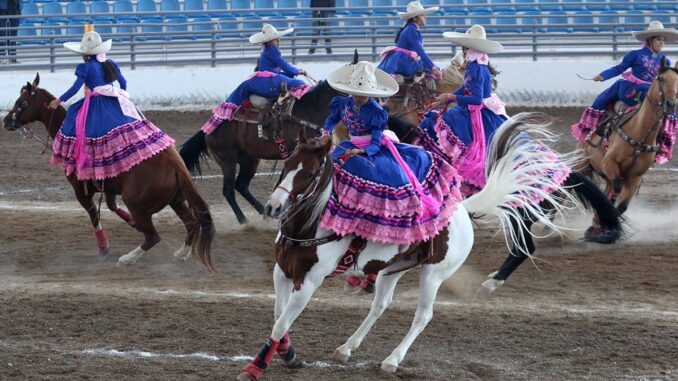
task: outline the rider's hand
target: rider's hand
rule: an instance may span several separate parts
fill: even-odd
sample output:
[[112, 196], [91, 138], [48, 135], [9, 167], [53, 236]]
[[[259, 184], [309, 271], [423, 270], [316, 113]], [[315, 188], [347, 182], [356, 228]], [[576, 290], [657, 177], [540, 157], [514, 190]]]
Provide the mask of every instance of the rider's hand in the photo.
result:
[[48, 108], [52, 110], [54, 110], [58, 107], [61, 102], [59, 98], [56, 98], [49, 103]]
[[593, 77], [593, 81], [599, 82], [603, 82], [604, 80], [604, 78], [600, 75], [595, 75], [597, 76]]
[[299, 74], [304, 76], [308, 74], [306, 70], [302, 69], [299, 69]]
[[320, 144], [322, 145], [326, 145], [330, 143], [332, 139], [331, 135], [327, 134], [325, 134], [321, 136], [320, 140]]
[[365, 152], [364, 149], [356, 148], [349, 150], [346, 155], [353, 156], [364, 153]]
[[440, 79], [440, 81], [443, 77], [442, 73], [439, 68], [434, 66], [432, 70], [432, 72], [435, 77], [435, 79]]
[[447, 93], [443, 93], [436, 97], [436, 102], [432, 105], [434, 108], [438, 108], [443, 107], [456, 100], [456, 95]]

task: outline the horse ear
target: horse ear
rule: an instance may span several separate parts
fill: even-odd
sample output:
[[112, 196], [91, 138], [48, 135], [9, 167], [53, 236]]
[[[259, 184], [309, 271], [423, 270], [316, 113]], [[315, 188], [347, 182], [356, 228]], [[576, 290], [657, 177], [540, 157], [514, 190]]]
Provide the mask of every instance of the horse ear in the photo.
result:
[[358, 63], [359, 61], [359, 56], [358, 51], [356, 48], [354, 51], [353, 61], [352, 64], [354, 65]]
[[301, 127], [299, 130], [298, 137], [298, 144], [306, 144], [308, 141], [306, 134], [306, 130], [305, 127]]
[[323, 151], [323, 155], [327, 155], [331, 151], [333, 144], [333, 143], [332, 139], [328, 139], [325, 145], [323, 146], [322, 147]]
[[27, 82], [25, 88], [26, 90], [31, 91], [32, 91], [33, 87], [31, 83], [29, 82]]
[[36, 73], [36, 76], [34, 80], [32, 85], [37, 88], [39, 84], [40, 80], [40, 78], [39, 73]]

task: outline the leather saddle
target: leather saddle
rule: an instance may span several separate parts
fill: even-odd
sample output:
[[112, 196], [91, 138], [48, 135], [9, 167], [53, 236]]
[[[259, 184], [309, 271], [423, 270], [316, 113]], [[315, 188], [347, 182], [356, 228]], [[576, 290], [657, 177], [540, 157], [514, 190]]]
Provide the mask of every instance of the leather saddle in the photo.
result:
[[282, 115], [291, 115], [295, 103], [295, 99], [287, 90], [286, 85], [283, 81], [281, 94], [276, 100], [272, 100], [256, 95], [250, 95], [249, 102], [237, 111], [234, 116], [234, 120], [239, 122], [243, 125], [253, 125], [257, 126], [259, 138], [265, 140], [278, 138], [280, 134], [279, 127], [280, 123], [269, 123], [277, 119]]
[[[619, 127], [620, 128], [630, 120], [640, 109], [640, 94], [636, 94], [636, 106], [628, 106], [624, 101], [618, 101], [602, 115], [598, 122], [596, 130], [591, 133], [585, 140], [592, 146], [597, 148], [602, 143], [608, 140], [615, 128]], [[597, 139], [596, 135], [603, 136], [597, 142], [593, 139]]]

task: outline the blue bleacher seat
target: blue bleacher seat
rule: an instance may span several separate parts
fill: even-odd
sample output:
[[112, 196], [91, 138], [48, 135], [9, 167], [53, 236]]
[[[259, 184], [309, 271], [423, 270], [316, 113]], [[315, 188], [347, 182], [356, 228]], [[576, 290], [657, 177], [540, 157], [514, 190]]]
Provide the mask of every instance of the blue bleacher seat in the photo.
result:
[[241, 34], [242, 37], [248, 37], [256, 32], [261, 31], [263, 24], [261, 18], [254, 16], [248, 16], [242, 18], [242, 22], [240, 26]]
[[231, 17], [233, 16], [229, 13], [222, 12], [228, 8], [226, 0], [207, 0], [207, 9], [208, 11], [207, 16], [210, 17], [222, 18], [223, 17]]
[[276, 29], [281, 30], [286, 29], [291, 27], [291, 22], [287, 18], [281, 17], [272, 17], [264, 21], [274, 26]]
[[[393, 1], [391, 0], [373, 0], [373, 6], [376, 7], [393, 7]], [[393, 9], [375, 9], [374, 13], [377, 14], [395, 14], [396, 11]]]
[[621, 2], [623, 3], [612, 4], [610, 5], [610, 9], [613, 10], [632, 10], [632, 5], [628, 2]]
[[[62, 24], [58, 22], [48, 20], [44, 23], [42, 24], [41, 28], [41, 35], [44, 36], [59, 36], [63, 34], [62, 31]], [[57, 42], [61, 42], [61, 39], [58, 39]]]
[[[585, 2], [585, 6], [587, 10], [592, 11], [602, 11], [607, 10], [609, 9], [609, 5], [605, 4], [599, 4], [606, 1], [604, 0], [586, 0]], [[594, 4], [596, 3], [600, 3], [598, 4]]]
[[546, 29], [547, 32], [571, 32], [574, 30], [570, 27], [566, 25], [569, 24], [568, 17], [568, 13], [564, 11], [554, 11], [548, 13], [547, 24], [548, 25]]
[[68, 14], [70, 19], [69, 23], [76, 22], [84, 22], [89, 18], [86, 16], [71, 16], [77, 14], [86, 14], [87, 12], [86, 7], [84, 2], [78, 1], [73, 1], [66, 4], [66, 14]]
[[517, 27], [517, 14], [514, 12], [510, 12], [506, 11], [496, 13], [496, 21], [497, 29], [499, 33], [519, 33], [523, 30]]
[[[133, 5], [130, 0], [117, 0], [113, 5], [113, 14], [123, 13], [134, 12]], [[131, 14], [125, 15], [116, 15], [116, 20], [119, 22], [137, 22], [139, 18]]]
[[56, 17], [45, 17], [46, 22], [55, 23], [65, 23], [69, 20], [64, 16], [63, 9], [61, 3], [46, 3], [43, 7], [43, 16], [58, 16]]
[[573, 31], [578, 32], [592, 32], [596, 33], [600, 31], [599, 27], [595, 26], [593, 13], [590, 11], [574, 11], [573, 25], [574, 23]]
[[446, 26], [446, 22], [447, 17], [436, 13], [427, 16], [426, 23], [427, 21], [426, 31], [430, 33], [441, 33], [447, 31]]
[[253, 15], [252, 11], [251, 10], [251, 6], [249, 0], [231, 0], [231, 9], [234, 10], [238, 10], [232, 15], [237, 16], [249, 16]]
[[647, 19], [645, 15], [642, 11], [636, 10], [633, 10], [624, 12], [624, 22], [625, 26], [624, 31], [637, 31], [645, 29], [647, 26]]
[[276, 16], [280, 14], [274, 10], [268, 10], [264, 11], [263, 9], [272, 9], [276, 8], [273, 0], [254, 0], [254, 8], [256, 11], [256, 15], [263, 16]]
[[295, 30], [294, 35], [299, 36], [308, 36], [312, 34], [314, 30], [313, 24], [313, 20], [310, 15], [303, 15], [295, 18]]
[[516, 8], [517, 11], [522, 11], [520, 12], [529, 11], [538, 11], [539, 9], [536, 3], [536, 0], [515, 0]]
[[564, 0], [563, 3], [563, 10], [572, 12], [575, 11], [584, 11], [587, 9], [586, 8], [583, 4], [584, 0]]
[[348, 15], [353, 19], [343, 19], [344, 31], [345, 35], [368, 35], [369, 30], [366, 26], [366, 22], [364, 18], [352, 15]]
[[491, 20], [492, 12], [471, 12], [470, 17], [470, 23], [471, 25], [475, 24], [479, 24], [484, 26], [487, 33], [496, 33], [496, 29], [491, 28]]
[[512, 0], [493, 0], [489, 2], [491, 7], [493, 11], [516, 11], [516, 9], [512, 2]]
[[467, 4], [470, 11], [473, 12], [492, 12], [492, 10], [489, 5], [489, 1], [487, 0], [467, 0]]
[[23, 3], [21, 14], [24, 16], [36, 16], [31, 18], [21, 19], [33, 23], [38, 23], [43, 21], [43, 18], [39, 16], [41, 15], [38, 5], [34, 3]]
[[[623, 31], [623, 27], [621, 27], [621, 21], [619, 17], [618, 12], [614, 10], [606, 10], [599, 13], [599, 27], [601, 31], [610, 32], [616, 29], [617, 33]], [[618, 25], [615, 27], [614, 25]]]
[[650, 0], [630, 0], [630, 1], [632, 5], [633, 9], [638, 10], [653, 11], [657, 10], [657, 6], [652, 4], [635, 4], [639, 2], [644, 2], [646, 3]]
[[185, 17], [191, 18], [202, 17], [206, 16], [204, 12], [205, 8], [203, 0], [184, 0], [184, 11], [194, 11], [196, 12], [201, 11], [198, 13], [186, 13]]
[[302, 14], [298, 9], [297, 0], [279, 0], [278, 3], [278, 8], [281, 9], [290, 9], [288, 10], [281, 10], [279, 11], [280, 15], [285, 16], [298, 16]]
[[136, 22], [137, 24], [138, 20], [132, 20], [118, 19], [118, 22], [116, 24], [116, 32], [114, 40], [117, 41], [127, 41], [131, 40], [131, 35], [136, 34], [137, 30], [136, 25], [131, 25]]
[[[178, 0], [161, 0], [160, 5], [160, 12], [177, 11], [182, 11]], [[166, 19], [169, 19], [185, 17], [184, 15], [180, 14], [167, 14], [162, 16]]]
[[192, 30], [195, 34], [195, 32], [206, 32], [200, 34], [194, 35], [190, 38], [195, 39], [211, 39], [213, 35], [210, 32], [216, 31], [216, 24], [208, 17], [195, 17], [192, 22]]
[[[156, 4], [154, 0], [138, 0], [137, 5], [137, 12], [157, 12], [157, 8]], [[146, 19], [155, 20], [159, 17], [157, 14], [153, 15], [149, 14], [141, 14], [140, 17], [142, 20]]]
[[457, 26], [462, 26], [467, 25], [467, 20], [468, 12], [464, 11], [460, 9], [456, 9], [453, 11], [446, 11], [445, 16], [447, 24], [453, 28]]
[[74, 36], [73, 39], [77, 38], [76, 36], [82, 36], [86, 22], [82, 21], [78, 21], [70, 20], [72, 21], [68, 23], [68, 25], [66, 29], [66, 34], [69, 35]]
[[378, 17], [372, 21], [371, 25], [376, 26], [375, 33], [381, 35], [393, 35], [395, 27], [392, 23], [392, 20], [386, 17]]
[[668, 10], [659, 10], [652, 12], [654, 16], [650, 16], [652, 20], [656, 20], [662, 22], [665, 26], [671, 24], [672, 22], [671, 18], [676, 13]]
[[[542, 25], [542, 11], [528, 11], [526, 12], [522, 12], [522, 25], [526, 27], [523, 28], [527, 31], [533, 31], [533, 25]], [[543, 32], [544, 30], [540, 28], [537, 28], [537, 31]]]
[[182, 40], [189, 39], [189, 36], [185, 33], [188, 32], [188, 18], [181, 16], [179, 17], [174, 17], [167, 20], [165, 28], [165, 32], [164, 36], [163, 36], [165, 40]]
[[670, 3], [666, 4], [659, 4], [658, 7], [659, 10], [665, 10], [678, 12], [678, 2], [673, 2], [673, 4]]
[[462, 11], [468, 12], [464, 3], [464, 0], [443, 0], [443, 9], [447, 14], [447, 11]]
[[336, 14], [341, 15], [345, 15], [349, 13], [350, 12], [347, 8], [348, 0], [335, 0], [336, 4], [335, 6], [336, 8]]
[[163, 23], [162, 19], [158, 18], [148, 18], [141, 20], [141, 35], [138, 39], [142, 41], [161, 40], [163, 37]]
[[36, 38], [24, 39], [17, 41], [17, 45], [34, 45], [42, 43], [37, 39], [37, 32], [35, 26], [31, 24], [20, 24], [17, 34], [18, 37], [36, 37]]
[[410, 1], [411, 0], [395, 0], [395, 6], [403, 11], [404, 11], [407, 5]]
[[[363, 8], [368, 7], [369, 9], [369, 4], [368, 0], [348, 0], [348, 6], [351, 8], [355, 8], [359, 7]], [[371, 15], [373, 13], [372, 10], [368, 9], [357, 9], [351, 11], [351, 14], [367, 15]]]
[[238, 20], [235, 17], [228, 16], [224, 17], [219, 17], [219, 31], [218, 38], [240, 38], [238, 27], [239, 28]]
[[539, 9], [542, 11], [562, 11], [563, 9], [562, 5], [556, 0], [538, 0], [539, 5]]
[[90, 13], [96, 13], [101, 14], [92, 17], [100, 20], [108, 20], [112, 22], [114, 21], [114, 17], [110, 13], [110, 9], [109, 4], [105, 1], [99, 0], [101, 1], [94, 1], [90, 3]]
[[113, 29], [112, 27], [114, 23], [109, 19], [99, 19], [95, 18], [91, 21], [94, 25], [94, 30], [100, 34], [104, 40], [113, 37]]

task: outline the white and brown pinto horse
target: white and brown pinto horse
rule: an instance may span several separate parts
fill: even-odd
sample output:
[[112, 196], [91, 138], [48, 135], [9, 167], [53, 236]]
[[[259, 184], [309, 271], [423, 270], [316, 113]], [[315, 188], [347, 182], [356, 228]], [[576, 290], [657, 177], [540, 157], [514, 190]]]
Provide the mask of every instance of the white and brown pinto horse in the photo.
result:
[[[541, 188], [561, 189], [557, 184], [550, 184], [548, 179], [534, 179], [533, 173], [542, 173], [546, 164], [539, 160], [539, 144], [522, 133], [526, 131], [520, 116], [504, 124], [497, 132], [490, 149], [487, 186], [480, 192], [460, 203], [448, 226], [429, 242], [402, 247], [398, 245], [368, 242], [357, 261], [357, 268], [366, 273], [378, 273], [375, 297], [369, 314], [357, 331], [334, 354], [335, 359], [345, 362], [359, 346], [373, 325], [392, 301], [396, 284], [407, 270], [421, 265], [418, 307], [410, 330], [398, 347], [382, 362], [381, 367], [385, 372], [395, 372], [411, 345], [432, 318], [432, 308], [437, 292], [443, 281], [451, 277], [465, 261], [473, 246], [474, 232], [469, 213], [491, 214], [497, 216], [506, 230], [507, 237], [516, 238], [516, 231], [510, 221], [521, 221], [519, 208], [526, 208], [533, 212], [536, 219], [558, 232], [559, 227], [554, 225], [547, 214], [529, 204], [529, 198], [517, 195], [536, 194], [551, 202], [556, 212], [565, 213], [564, 200], [553, 196]], [[329, 154], [332, 144], [322, 145], [316, 140], [307, 140], [302, 130], [297, 148], [285, 164], [281, 179], [267, 203], [266, 212], [268, 216], [281, 218], [281, 225], [276, 242], [276, 264], [273, 275], [276, 298], [274, 314], [276, 320], [271, 335], [254, 361], [245, 366], [237, 380], [258, 380], [276, 353], [287, 366], [298, 361], [288, 333], [292, 324], [305, 308], [314, 293], [326, 277], [331, 275], [353, 240], [353, 236], [341, 237], [318, 226], [318, 222], [331, 195], [333, 164]]]
[[678, 64], [675, 68], [664, 66], [666, 61], [662, 60], [662, 67], [636, 114], [627, 122], [619, 126], [614, 126], [607, 145], [601, 144], [596, 148], [584, 142], [578, 145], [589, 159], [585, 165], [583, 172], [589, 173], [593, 170], [604, 178], [606, 183], [606, 192], [614, 204], [619, 196], [618, 210], [620, 214], [625, 212], [632, 198], [639, 188], [643, 176], [653, 164], [662, 142], [657, 139], [663, 131], [666, 120], [676, 113], [678, 85]]

